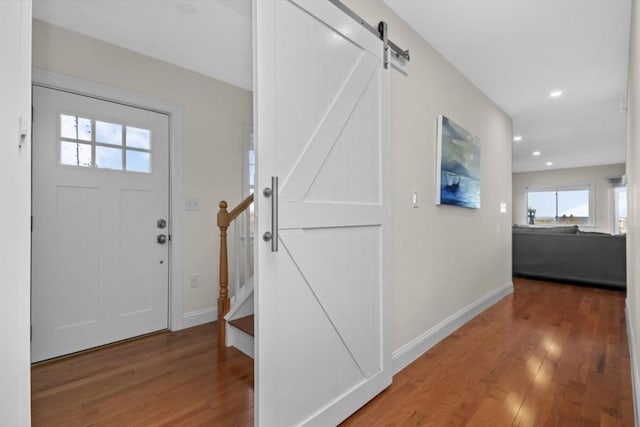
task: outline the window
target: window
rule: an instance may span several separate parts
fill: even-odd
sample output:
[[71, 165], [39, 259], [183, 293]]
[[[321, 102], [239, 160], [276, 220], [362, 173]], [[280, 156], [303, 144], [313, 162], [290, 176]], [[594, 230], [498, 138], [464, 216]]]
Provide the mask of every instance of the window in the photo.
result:
[[[255, 159], [255, 154], [253, 132], [253, 127], [250, 125], [245, 125], [243, 133], [244, 145], [244, 183], [243, 196], [246, 197], [255, 192], [255, 168], [256, 164]], [[255, 214], [254, 210], [255, 202], [249, 206], [248, 212], [249, 214], [242, 234], [245, 241], [249, 241], [253, 238], [255, 225]]]
[[592, 225], [591, 193], [589, 185], [580, 187], [527, 190], [527, 222], [530, 224], [565, 224]]
[[81, 117], [74, 115], [60, 114], [60, 164], [65, 166], [86, 167], [147, 173], [151, 173], [151, 131], [122, 124]]
[[621, 185], [614, 187], [614, 230], [615, 234], [626, 234], [627, 230], [627, 191], [626, 186]]
[[251, 130], [250, 133], [247, 137], [248, 139], [248, 147], [246, 153], [246, 161], [245, 192], [245, 196], [247, 196], [254, 193], [255, 187], [255, 151], [253, 145], [253, 133]]

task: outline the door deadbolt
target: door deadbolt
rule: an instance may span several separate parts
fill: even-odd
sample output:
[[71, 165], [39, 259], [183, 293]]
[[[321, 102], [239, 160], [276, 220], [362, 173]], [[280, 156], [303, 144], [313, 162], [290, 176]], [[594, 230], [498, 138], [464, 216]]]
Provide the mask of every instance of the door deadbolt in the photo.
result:
[[157, 228], [162, 229], [164, 229], [167, 225], [167, 221], [164, 219], [158, 219], [157, 222]]
[[164, 234], [161, 234], [157, 235], [157, 243], [161, 244], [165, 244], [167, 241], [167, 236]]

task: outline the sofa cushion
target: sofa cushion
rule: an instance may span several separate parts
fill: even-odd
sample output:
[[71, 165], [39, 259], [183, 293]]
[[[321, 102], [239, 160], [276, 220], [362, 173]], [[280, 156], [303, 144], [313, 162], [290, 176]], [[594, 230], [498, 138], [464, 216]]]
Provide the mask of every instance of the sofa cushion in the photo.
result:
[[598, 232], [592, 231], [585, 231], [579, 230], [578, 234], [585, 235], [600, 235], [611, 236], [611, 234], [609, 233]]
[[513, 231], [515, 233], [525, 233], [564, 234], [578, 234], [579, 230], [578, 225], [562, 226], [541, 227], [529, 226], [524, 226], [520, 225], [518, 226], [514, 226]]

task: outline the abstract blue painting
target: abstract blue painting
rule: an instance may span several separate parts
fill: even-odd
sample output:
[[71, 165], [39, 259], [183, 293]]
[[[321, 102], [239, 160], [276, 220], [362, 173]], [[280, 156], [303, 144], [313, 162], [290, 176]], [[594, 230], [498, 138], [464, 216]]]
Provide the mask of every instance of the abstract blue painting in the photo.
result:
[[476, 209], [480, 208], [480, 143], [479, 138], [475, 137], [462, 127], [441, 114], [438, 118], [436, 185], [436, 204], [449, 205]]

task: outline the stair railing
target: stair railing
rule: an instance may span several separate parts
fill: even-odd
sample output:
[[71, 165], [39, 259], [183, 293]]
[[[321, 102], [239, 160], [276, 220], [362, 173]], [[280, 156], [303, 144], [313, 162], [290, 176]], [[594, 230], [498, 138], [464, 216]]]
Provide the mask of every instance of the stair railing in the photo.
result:
[[234, 299], [237, 303], [241, 303], [247, 293], [253, 289], [253, 274], [254, 270], [253, 253], [253, 219], [252, 205], [251, 205], [236, 218], [233, 229], [234, 255], [235, 262], [232, 262], [235, 268], [230, 270], [229, 290], [231, 301], [231, 311], [233, 311]]
[[220, 230], [220, 248], [219, 271], [219, 286], [218, 309], [218, 342], [221, 347], [225, 345], [226, 326], [224, 317], [230, 311], [230, 302], [228, 285], [229, 277], [227, 242], [227, 231], [232, 222], [252, 204], [254, 199], [253, 193], [247, 197], [229, 212], [227, 211], [228, 203], [224, 200], [219, 203], [220, 210], [217, 215], [217, 225]]

